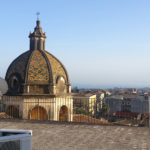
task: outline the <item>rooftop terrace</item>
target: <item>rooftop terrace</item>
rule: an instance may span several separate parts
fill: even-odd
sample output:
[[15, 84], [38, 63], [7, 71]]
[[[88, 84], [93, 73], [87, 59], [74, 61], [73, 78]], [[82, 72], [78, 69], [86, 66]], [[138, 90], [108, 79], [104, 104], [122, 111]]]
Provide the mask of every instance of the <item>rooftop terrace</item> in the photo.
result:
[[32, 144], [33, 150], [88, 150], [149, 150], [150, 148], [150, 128], [144, 127], [136, 127], [118, 126], [94, 125], [66, 123], [43, 122], [33, 121], [27, 121], [19, 120], [21, 121], [7, 120], [0, 120], [0, 129], [28, 129], [33, 131]]

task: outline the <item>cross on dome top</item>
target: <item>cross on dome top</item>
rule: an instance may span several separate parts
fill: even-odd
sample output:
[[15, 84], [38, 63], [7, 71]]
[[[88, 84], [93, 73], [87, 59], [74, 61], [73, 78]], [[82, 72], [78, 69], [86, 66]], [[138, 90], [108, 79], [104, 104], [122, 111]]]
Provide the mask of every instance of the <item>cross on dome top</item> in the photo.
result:
[[39, 18], [40, 12], [37, 12], [36, 14], [37, 16], [37, 20], [39, 20]]

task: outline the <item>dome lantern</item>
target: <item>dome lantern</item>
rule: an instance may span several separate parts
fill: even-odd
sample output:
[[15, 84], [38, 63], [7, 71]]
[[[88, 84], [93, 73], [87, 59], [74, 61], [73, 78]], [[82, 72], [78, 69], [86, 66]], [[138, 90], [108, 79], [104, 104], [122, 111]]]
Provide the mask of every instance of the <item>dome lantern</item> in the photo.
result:
[[30, 50], [45, 50], [45, 41], [46, 37], [45, 33], [42, 32], [42, 29], [40, 25], [40, 21], [38, 18], [36, 22], [36, 27], [34, 28], [34, 32], [29, 34], [30, 42]]

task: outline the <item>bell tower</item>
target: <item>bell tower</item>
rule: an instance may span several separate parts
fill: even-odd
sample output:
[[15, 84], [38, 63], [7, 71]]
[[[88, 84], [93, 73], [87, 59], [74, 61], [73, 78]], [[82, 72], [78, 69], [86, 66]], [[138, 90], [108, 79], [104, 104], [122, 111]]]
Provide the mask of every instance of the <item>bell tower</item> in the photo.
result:
[[[37, 17], [36, 26], [34, 29], [34, 32], [29, 34], [30, 42], [30, 50], [45, 50], [45, 41], [46, 37], [45, 33], [42, 32], [42, 29], [40, 25], [40, 21], [39, 18]], [[39, 15], [39, 13], [37, 13], [37, 16]]]

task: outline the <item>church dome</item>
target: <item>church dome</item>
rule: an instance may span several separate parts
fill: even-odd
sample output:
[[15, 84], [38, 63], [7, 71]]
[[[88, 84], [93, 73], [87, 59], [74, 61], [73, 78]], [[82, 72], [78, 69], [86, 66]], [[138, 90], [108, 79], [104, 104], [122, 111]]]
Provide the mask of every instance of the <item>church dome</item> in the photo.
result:
[[8, 84], [8, 94], [15, 94], [13, 95], [20, 94], [49, 94], [53, 95], [62, 94], [66, 94], [71, 92], [71, 86], [70, 84], [68, 75], [66, 70], [62, 63], [55, 57], [51, 54], [45, 50], [45, 41], [46, 37], [45, 33], [42, 32], [42, 28], [40, 26], [40, 22], [41, 21], [37, 20], [36, 25], [34, 32], [29, 34], [30, 42], [30, 50], [29, 50], [22, 54], [13, 61], [10, 65], [7, 71], [6, 76], [5, 78]]

